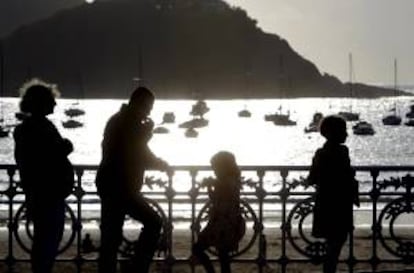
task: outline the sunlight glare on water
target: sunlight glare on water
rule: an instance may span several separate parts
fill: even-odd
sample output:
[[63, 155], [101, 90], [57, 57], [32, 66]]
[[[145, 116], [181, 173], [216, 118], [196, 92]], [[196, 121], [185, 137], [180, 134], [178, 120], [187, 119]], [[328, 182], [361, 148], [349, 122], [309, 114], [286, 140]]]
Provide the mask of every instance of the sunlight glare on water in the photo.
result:
[[[391, 98], [368, 99], [314, 98], [250, 100], [206, 100], [210, 111], [203, 116], [209, 120], [209, 125], [198, 130], [199, 134], [198, 138], [188, 138], [184, 136], [185, 129], [178, 128], [179, 124], [192, 118], [190, 112], [195, 100], [156, 100], [151, 116], [156, 125], [160, 125], [164, 112], [174, 112], [177, 121], [172, 124], [162, 124], [171, 131], [167, 134], [155, 134], [149, 144], [155, 154], [165, 159], [172, 165], [208, 165], [212, 155], [220, 150], [229, 150], [235, 154], [239, 165], [309, 165], [315, 150], [323, 144], [324, 140], [318, 133], [305, 134], [304, 129], [310, 122], [314, 113], [319, 112], [327, 115], [349, 110], [351, 105], [354, 112], [359, 112], [362, 119], [372, 123], [376, 132], [375, 136], [354, 136], [351, 129], [353, 123], [348, 123], [348, 137], [346, 144], [350, 150], [352, 165], [414, 165], [414, 148], [411, 143], [414, 127], [402, 126], [391, 127], [382, 125], [381, 120], [396, 103], [400, 115], [404, 117], [413, 101], [410, 97], [400, 97], [395, 99]], [[105, 124], [110, 116], [116, 112], [124, 101], [112, 99], [88, 99], [79, 101], [79, 107], [86, 111], [86, 115], [76, 118], [85, 125], [77, 129], [63, 129], [61, 122], [67, 119], [63, 111], [74, 104], [75, 100], [59, 99], [54, 115], [48, 116], [56, 125], [63, 136], [69, 138], [74, 143], [75, 151], [69, 157], [74, 164], [99, 164], [101, 153], [100, 145]], [[274, 113], [279, 110], [281, 104], [283, 113], [290, 112], [291, 119], [297, 122], [297, 126], [277, 126], [264, 120], [264, 115]], [[0, 138], [0, 163], [14, 163], [13, 154], [14, 145], [13, 138]], [[6, 122], [15, 123], [14, 114], [17, 110], [19, 100], [15, 98], [3, 98], [2, 107]], [[251, 118], [241, 118], [236, 114], [246, 107], [252, 114]]]

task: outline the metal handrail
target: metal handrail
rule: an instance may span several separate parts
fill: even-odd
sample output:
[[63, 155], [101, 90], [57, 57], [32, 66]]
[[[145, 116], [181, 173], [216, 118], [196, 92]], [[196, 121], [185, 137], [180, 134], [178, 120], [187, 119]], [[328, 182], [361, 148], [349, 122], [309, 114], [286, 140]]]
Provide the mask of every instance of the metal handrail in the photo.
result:
[[[288, 267], [293, 264], [320, 264], [324, 254], [324, 242], [310, 236], [305, 220], [312, 215], [314, 189], [306, 184], [305, 176], [310, 166], [239, 166], [243, 174], [254, 172], [254, 177], [243, 181], [242, 205], [250, 230], [238, 252], [232, 254], [233, 263], [248, 263], [256, 265], [258, 272], [262, 272], [266, 266], [272, 265], [280, 267], [280, 272], [289, 272]], [[372, 251], [367, 258], [359, 256], [353, 243], [355, 239], [353, 235], [349, 238], [346, 257], [341, 258], [340, 263], [346, 265], [351, 273], [361, 265], [374, 271], [383, 266], [391, 265], [412, 266], [414, 262], [414, 230], [412, 238], [402, 240], [394, 234], [396, 219], [402, 215], [414, 212], [414, 200], [412, 191], [414, 180], [410, 175], [414, 170], [414, 166], [353, 166], [357, 174], [363, 174], [370, 179], [364, 182], [364, 190], [360, 192], [361, 201], [366, 205], [364, 209], [370, 216], [368, 235]], [[175, 234], [175, 227], [179, 221], [187, 221], [192, 225], [189, 246], [195, 241], [204, 215], [208, 210], [208, 198], [206, 192], [201, 189], [201, 178], [198, 174], [211, 171], [210, 166], [172, 166], [173, 172], [161, 175], [157, 178], [147, 177], [147, 184], [154, 186], [156, 190], [145, 189], [144, 194], [157, 202], [151, 202], [164, 218], [163, 239], [159, 246], [163, 253], [160, 257], [153, 258], [156, 262], [162, 264], [165, 271], [171, 271], [176, 264], [188, 263], [194, 271], [194, 266], [188, 256], [177, 254], [172, 240]], [[9, 272], [14, 272], [19, 263], [29, 263], [30, 239], [30, 226], [25, 219], [23, 201], [15, 196], [23, 196], [17, 180], [17, 167], [13, 164], [0, 164], [0, 182], [8, 184], [0, 193], [0, 210], [8, 222], [7, 229], [7, 255], [0, 258], [0, 262], [6, 262]], [[85, 264], [97, 262], [97, 254], [92, 255], [82, 252], [82, 241], [84, 237], [85, 211], [85, 196], [94, 196], [94, 200], [99, 200], [95, 189], [85, 185], [85, 171], [96, 172], [98, 165], [75, 165], [76, 183], [72, 196], [68, 199], [67, 216], [72, 223], [65, 231], [71, 234], [66, 236], [70, 240], [61, 246], [62, 255], [58, 256], [57, 263], [67, 262], [76, 264], [76, 272], [87, 272]], [[188, 173], [188, 190], [177, 190], [174, 185], [180, 182], [175, 174], [181, 172]], [[177, 206], [181, 206], [188, 202], [187, 215], [182, 217], [175, 217], [173, 213], [178, 211]], [[280, 244], [267, 244], [267, 238], [274, 232], [280, 236]], [[270, 217], [268, 213], [277, 213], [279, 220]], [[96, 216], [87, 220], [100, 220]], [[273, 174], [270, 178], [265, 176], [269, 173]], [[267, 207], [277, 204], [277, 208]], [[214, 260], [214, 250], [210, 251]], [[270, 182], [277, 186], [269, 187]], [[280, 227], [274, 229], [275, 224]], [[71, 256], [64, 256], [70, 252]]]

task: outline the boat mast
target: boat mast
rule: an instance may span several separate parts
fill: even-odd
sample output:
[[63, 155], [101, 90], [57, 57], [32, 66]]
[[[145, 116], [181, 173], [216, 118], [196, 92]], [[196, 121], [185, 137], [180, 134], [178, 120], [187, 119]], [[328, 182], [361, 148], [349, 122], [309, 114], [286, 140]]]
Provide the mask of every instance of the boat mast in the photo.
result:
[[397, 115], [396, 103], [395, 98], [397, 94], [397, 60], [398, 59], [394, 58], [394, 115]]
[[[280, 68], [279, 74], [280, 84], [279, 82], [280, 90], [280, 98], [285, 98], [285, 86], [286, 88], [285, 79], [285, 70], [284, 59], [284, 55], [282, 54], [280, 54], [279, 59], [279, 70]], [[282, 114], [282, 103], [280, 103], [279, 110], [279, 114]]]
[[[5, 65], [4, 64], [4, 51], [3, 40], [0, 40], [0, 98], [4, 97], [3, 96], [4, 90], [4, 75], [5, 77], [4, 69]], [[1, 125], [4, 121], [4, 117], [3, 119], [4, 114], [3, 110], [4, 111], [2, 103], [4, 102], [0, 102], [1, 103], [0, 108], [1, 106], [0, 119], [0, 120]]]
[[138, 86], [142, 86], [143, 76], [144, 78], [143, 71], [143, 64], [142, 47], [141, 43], [140, 41], [138, 48]]
[[[349, 78], [350, 94], [350, 99], [354, 98], [353, 97], [353, 66], [352, 53], [349, 53]], [[350, 111], [352, 114], [352, 102], [351, 100], [350, 107]]]
[[3, 47], [3, 40], [0, 40], [0, 96], [3, 95], [4, 83], [4, 64]]

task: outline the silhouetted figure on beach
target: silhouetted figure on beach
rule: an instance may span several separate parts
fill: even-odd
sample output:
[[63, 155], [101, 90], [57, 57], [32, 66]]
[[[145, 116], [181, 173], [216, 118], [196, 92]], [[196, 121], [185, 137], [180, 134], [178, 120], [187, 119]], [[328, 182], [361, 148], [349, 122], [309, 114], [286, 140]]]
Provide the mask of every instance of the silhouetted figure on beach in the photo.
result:
[[90, 233], [86, 233], [84, 239], [82, 241], [82, 245], [81, 245], [83, 254], [84, 253], [89, 253], [93, 252], [97, 250], [97, 248], [94, 244], [91, 238]]
[[26, 90], [22, 97], [20, 104], [20, 109], [25, 116], [21, 124], [16, 127], [14, 132], [15, 148], [15, 157], [21, 180], [21, 186], [25, 195], [25, 203], [27, 207], [27, 215], [33, 222], [33, 242], [31, 254], [32, 269], [34, 273], [52, 273], [52, 268], [64, 230], [65, 208], [65, 199], [72, 191], [74, 180], [73, 168], [67, 157], [73, 150], [72, 144], [69, 140], [62, 138], [55, 126], [45, 117], [53, 112], [56, 104], [55, 99], [55, 93], [51, 88], [41, 85], [33, 85]]
[[102, 143], [102, 160], [99, 167], [96, 179], [96, 183], [101, 202], [101, 241], [99, 263], [99, 273], [116, 273], [117, 252], [122, 239], [122, 229], [125, 216], [128, 215], [144, 225], [134, 249], [134, 256], [131, 264], [135, 272], [144, 273], [148, 272], [159, 238], [162, 225], [162, 219], [146, 200], [140, 192], [143, 184], [144, 170], [151, 168], [163, 170], [168, 170], [169, 166], [166, 162], [158, 158], [152, 153], [147, 144], [152, 135], [153, 123], [149, 116], [155, 100], [153, 93], [145, 87], [138, 87], [131, 96], [128, 104], [123, 104], [120, 110], [109, 119], [106, 126]]
[[193, 246], [193, 254], [205, 268], [208, 273], [215, 273], [214, 269], [209, 257], [205, 251], [210, 247], [214, 247], [218, 253], [222, 273], [231, 273], [229, 253], [238, 249], [238, 245], [245, 232], [245, 223], [240, 206], [240, 197], [241, 179], [240, 172], [233, 154], [225, 151], [221, 151], [214, 155], [211, 160], [211, 164], [217, 179], [208, 180], [208, 191], [211, 204], [207, 226], [199, 233], [197, 242]]
[[322, 148], [319, 148], [314, 155], [308, 179], [309, 184], [316, 185], [316, 191], [313, 224], [312, 232], [313, 236], [326, 239], [327, 251], [323, 266], [323, 273], [334, 273], [338, 262], [338, 258], [349, 233], [353, 230], [353, 204], [359, 206], [358, 195], [358, 182], [354, 179], [355, 171], [351, 168], [348, 148], [343, 144], [347, 138], [346, 124], [345, 120], [338, 116], [328, 116], [321, 121], [320, 128], [320, 133], [327, 139]]

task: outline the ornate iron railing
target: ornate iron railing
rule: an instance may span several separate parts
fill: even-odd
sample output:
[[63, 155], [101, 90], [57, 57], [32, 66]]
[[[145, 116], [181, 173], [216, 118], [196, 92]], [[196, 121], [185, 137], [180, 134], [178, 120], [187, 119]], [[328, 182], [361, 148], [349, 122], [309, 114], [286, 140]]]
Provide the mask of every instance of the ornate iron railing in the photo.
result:
[[[279, 272], [298, 272], [298, 268], [308, 268], [302, 271], [320, 270], [320, 264], [325, 252], [324, 242], [310, 235], [314, 188], [305, 183], [309, 166], [242, 166], [243, 185], [241, 206], [247, 223], [247, 231], [236, 253], [232, 253], [232, 265], [241, 264], [248, 271], [259, 272], [274, 268]], [[413, 267], [414, 257], [414, 222], [411, 218], [414, 211], [414, 201], [412, 189], [414, 185], [414, 166], [359, 166], [355, 167], [360, 185], [361, 208], [354, 208], [355, 229], [340, 257], [340, 268], [351, 273], [360, 270], [376, 271], [385, 268], [401, 268]], [[172, 172], [167, 174], [154, 171], [147, 174], [144, 192], [153, 206], [165, 220], [158, 248], [159, 252], [153, 263], [162, 271], [169, 272], [176, 266], [188, 267], [188, 271], [194, 272], [194, 263], [191, 257], [191, 246], [206, 221], [206, 217], [209, 207], [208, 196], [203, 183], [205, 177], [213, 176], [209, 166], [174, 166]], [[97, 166], [83, 166], [75, 166], [76, 174], [76, 188], [67, 200], [66, 221], [64, 238], [60, 246], [56, 266], [66, 265], [72, 268], [70, 272], [89, 272], [96, 270], [97, 253], [92, 246], [87, 247], [85, 239], [88, 233], [95, 246], [99, 246], [99, 201], [93, 181]], [[18, 173], [15, 165], [0, 165], [0, 264], [0, 272], [24, 272], [24, 268], [28, 268], [32, 234], [31, 227], [25, 216], [24, 196], [20, 187]], [[120, 248], [120, 261], [124, 260], [130, 253], [132, 242], [139, 231], [139, 224], [127, 219], [124, 228], [124, 240]], [[211, 248], [210, 255], [215, 259], [215, 251]]]

